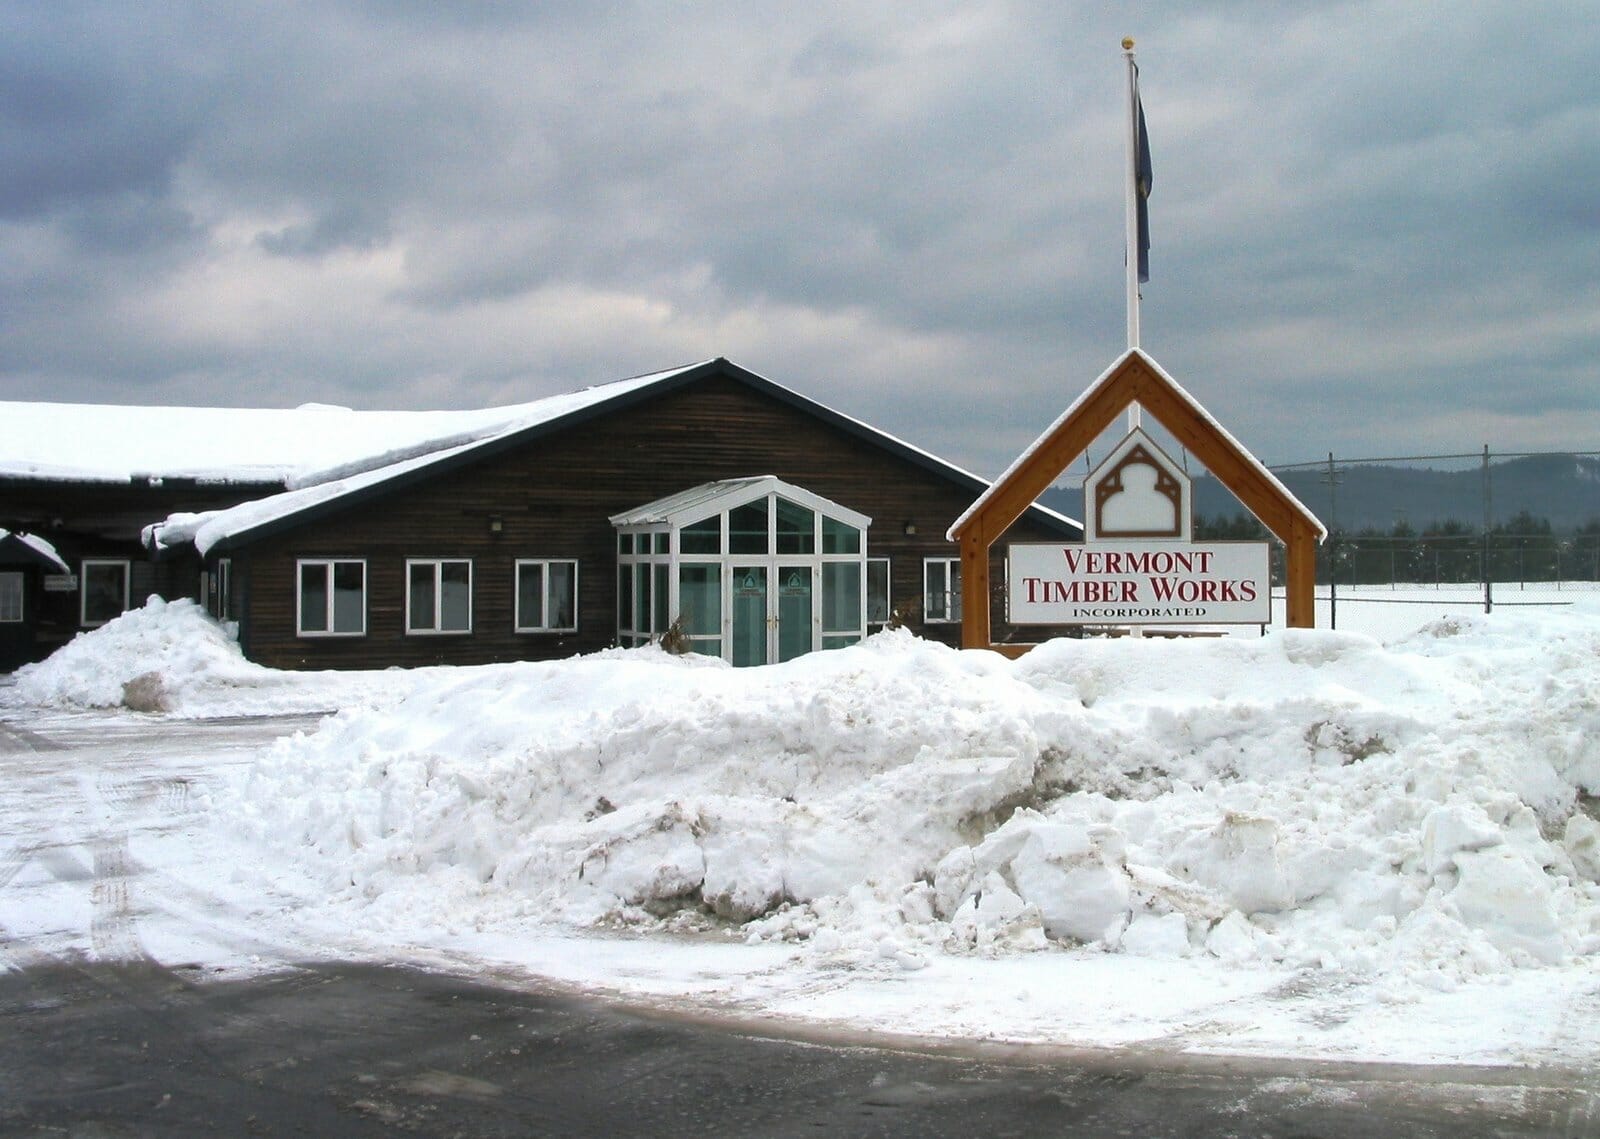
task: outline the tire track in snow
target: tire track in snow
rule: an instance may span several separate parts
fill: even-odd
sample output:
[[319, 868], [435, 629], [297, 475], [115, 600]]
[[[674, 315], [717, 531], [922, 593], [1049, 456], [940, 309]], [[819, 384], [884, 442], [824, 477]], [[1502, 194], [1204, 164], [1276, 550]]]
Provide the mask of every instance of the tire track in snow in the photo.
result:
[[90, 943], [96, 960], [123, 961], [139, 960], [156, 964], [139, 937], [129, 881], [128, 834], [124, 832], [98, 837], [93, 844], [94, 882], [91, 893], [93, 908], [90, 923]]
[[19, 754], [66, 750], [62, 745], [34, 732], [4, 720], [0, 720], [0, 754]]

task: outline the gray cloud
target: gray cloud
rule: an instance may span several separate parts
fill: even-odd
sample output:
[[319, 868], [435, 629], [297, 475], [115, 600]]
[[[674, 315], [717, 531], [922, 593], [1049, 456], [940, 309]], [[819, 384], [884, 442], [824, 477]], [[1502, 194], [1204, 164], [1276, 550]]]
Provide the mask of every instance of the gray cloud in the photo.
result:
[[1153, 281], [1145, 289], [1143, 345], [1267, 461], [1439, 449], [1585, 447], [1600, 433], [1600, 305], [1593, 270], [1600, 248], [1600, 81], [1592, 71], [1600, 41], [1587, 4], [1551, 3], [1532, 16], [1500, 4], [1169, 5], [1159, 21], [1122, 18], [1093, 3], [966, 2], [864, 10], [858, 5], [454, 4], [357, 2], [50, 6], [0, 0], [0, 370], [8, 397], [234, 404], [315, 400], [370, 406], [457, 406], [517, 400], [721, 353], [988, 475], [998, 471], [1123, 349], [1121, 35], [1137, 35], [1155, 158]]

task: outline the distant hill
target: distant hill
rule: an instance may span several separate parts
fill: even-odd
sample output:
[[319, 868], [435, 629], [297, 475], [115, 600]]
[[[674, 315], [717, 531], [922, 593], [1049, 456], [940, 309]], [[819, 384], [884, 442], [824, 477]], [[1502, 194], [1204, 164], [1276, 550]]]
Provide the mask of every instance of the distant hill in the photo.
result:
[[[1420, 533], [1435, 523], [1453, 520], [1481, 529], [1484, 517], [1484, 475], [1481, 465], [1450, 471], [1385, 465], [1337, 466], [1336, 521], [1331, 515], [1326, 469], [1306, 468], [1275, 472], [1288, 489], [1325, 523], [1350, 532], [1370, 527], [1386, 532], [1402, 519]], [[1545, 519], [1558, 531], [1569, 531], [1600, 519], [1600, 457], [1553, 453], [1491, 462], [1492, 525], [1500, 524], [1522, 512]], [[1245, 513], [1238, 501], [1210, 475], [1194, 479], [1195, 514], [1207, 518]], [[1041, 503], [1075, 518], [1082, 518], [1082, 487], [1054, 487], [1040, 497]]]

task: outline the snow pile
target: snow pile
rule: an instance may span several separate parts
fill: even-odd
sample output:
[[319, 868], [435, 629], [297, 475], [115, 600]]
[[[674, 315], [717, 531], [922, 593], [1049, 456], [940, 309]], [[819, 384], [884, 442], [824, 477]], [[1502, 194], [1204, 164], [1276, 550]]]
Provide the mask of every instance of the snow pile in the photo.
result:
[[83, 632], [44, 661], [24, 666], [15, 672], [15, 697], [32, 704], [72, 708], [121, 707], [193, 717], [329, 710], [338, 704], [373, 698], [375, 693], [410, 680], [402, 674], [391, 678], [370, 674], [289, 674], [257, 665], [243, 658], [230, 627], [215, 621], [193, 600], [166, 601], [152, 595], [143, 608], [128, 611], [100, 627]]
[[220, 814], [307, 865], [363, 922], [402, 931], [429, 926], [513, 930], [531, 921], [620, 922], [674, 929], [732, 929], [749, 940], [795, 940], [826, 954], [918, 966], [932, 953], [1006, 953], [1066, 945], [1159, 958], [1191, 956], [1345, 970], [1394, 985], [1447, 989], [1472, 976], [1568, 961], [1600, 950], [1600, 824], [1588, 813], [1600, 785], [1600, 616], [1569, 614], [1443, 620], [1388, 646], [1363, 636], [1299, 629], [1252, 640], [1051, 642], [1016, 663], [988, 653], [960, 653], [899, 633], [770, 668], [743, 670], [653, 650], [615, 651], [566, 662], [456, 670], [381, 711], [354, 709], [276, 747], [225, 797]]

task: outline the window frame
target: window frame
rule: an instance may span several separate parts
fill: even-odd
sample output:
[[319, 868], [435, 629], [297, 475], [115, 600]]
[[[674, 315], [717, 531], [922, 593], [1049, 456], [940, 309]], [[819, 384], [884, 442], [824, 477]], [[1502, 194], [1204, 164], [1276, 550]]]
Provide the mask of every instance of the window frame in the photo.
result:
[[[26, 620], [26, 571], [0, 570], [0, 624], [20, 624]], [[9, 616], [12, 611], [15, 615]]]
[[[961, 585], [960, 580], [961, 557], [924, 557], [923, 562], [923, 620], [925, 624], [953, 625], [962, 623]], [[944, 587], [940, 592], [945, 599], [940, 616], [933, 616], [934, 610], [929, 603], [933, 591], [930, 587], [930, 570], [935, 565], [942, 566], [944, 574]]]
[[[129, 610], [131, 595], [131, 561], [127, 559], [90, 557], [82, 559], [80, 566], [79, 589], [79, 614], [80, 626], [86, 628], [96, 628], [104, 625]], [[122, 578], [122, 593], [121, 608], [117, 614], [101, 620], [90, 621], [88, 614], [90, 568], [112, 566], [120, 567]]]
[[213, 616], [220, 621], [233, 620], [232, 603], [232, 558], [224, 557], [218, 559], [214, 565], [212, 577], [213, 587]]
[[[580, 569], [578, 558], [517, 558], [513, 568], [513, 632], [519, 634], [577, 633], [579, 625]], [[553, 625], [549, 623], [551, 576], [549, 571], [552, 565], [570, 566], [571, 625]], [[541, 568], [542, 582], [540, 605], [540, 624], [525, 624], [522, 608], [522, 574], [524, 566], [537, 566]]]
[[[471, 636], [474, 628], [474, 570], [473, 559], [464, 557], [408, 557], [405, 561], [404, 592], [404, 630], [406, 636]], [[466, 622], [464, 627], [444, 627], [444, 574], [445, 566], [466, 566]], [[428, 626], [414, 625], [412, 604], [413, 570], [419, 567], [432, 567], [432, 624]]]
[[[367, 559], [351, 557], [309, 557], [296, 559], [294, 590], [296, 597], [296, 637], [312, 639], [362, 637], [367, 636], [370, 580]], [[361, 569], [361, 624], [359, 630], [335, 630], [335, 593], [333, 577], [336, 567], [341, 565], [359, 565]], [[321, 566], [324, 570], [325, 610], [324, 615], [328, 628], [319, 630], [307, 630], [304, 625], [304, 569], [309, 566]]]
[[[888, 556], [872, 556], [866, 558], [865, 603], [863, 619], [868, 635], [875, 631], [880, 631], [891, 623], [894, 619], [892, 577], [892, 562]], [[874, 565], [881, 565], [883, 584], [883, 620], [874, 620], [872, 616]]]

